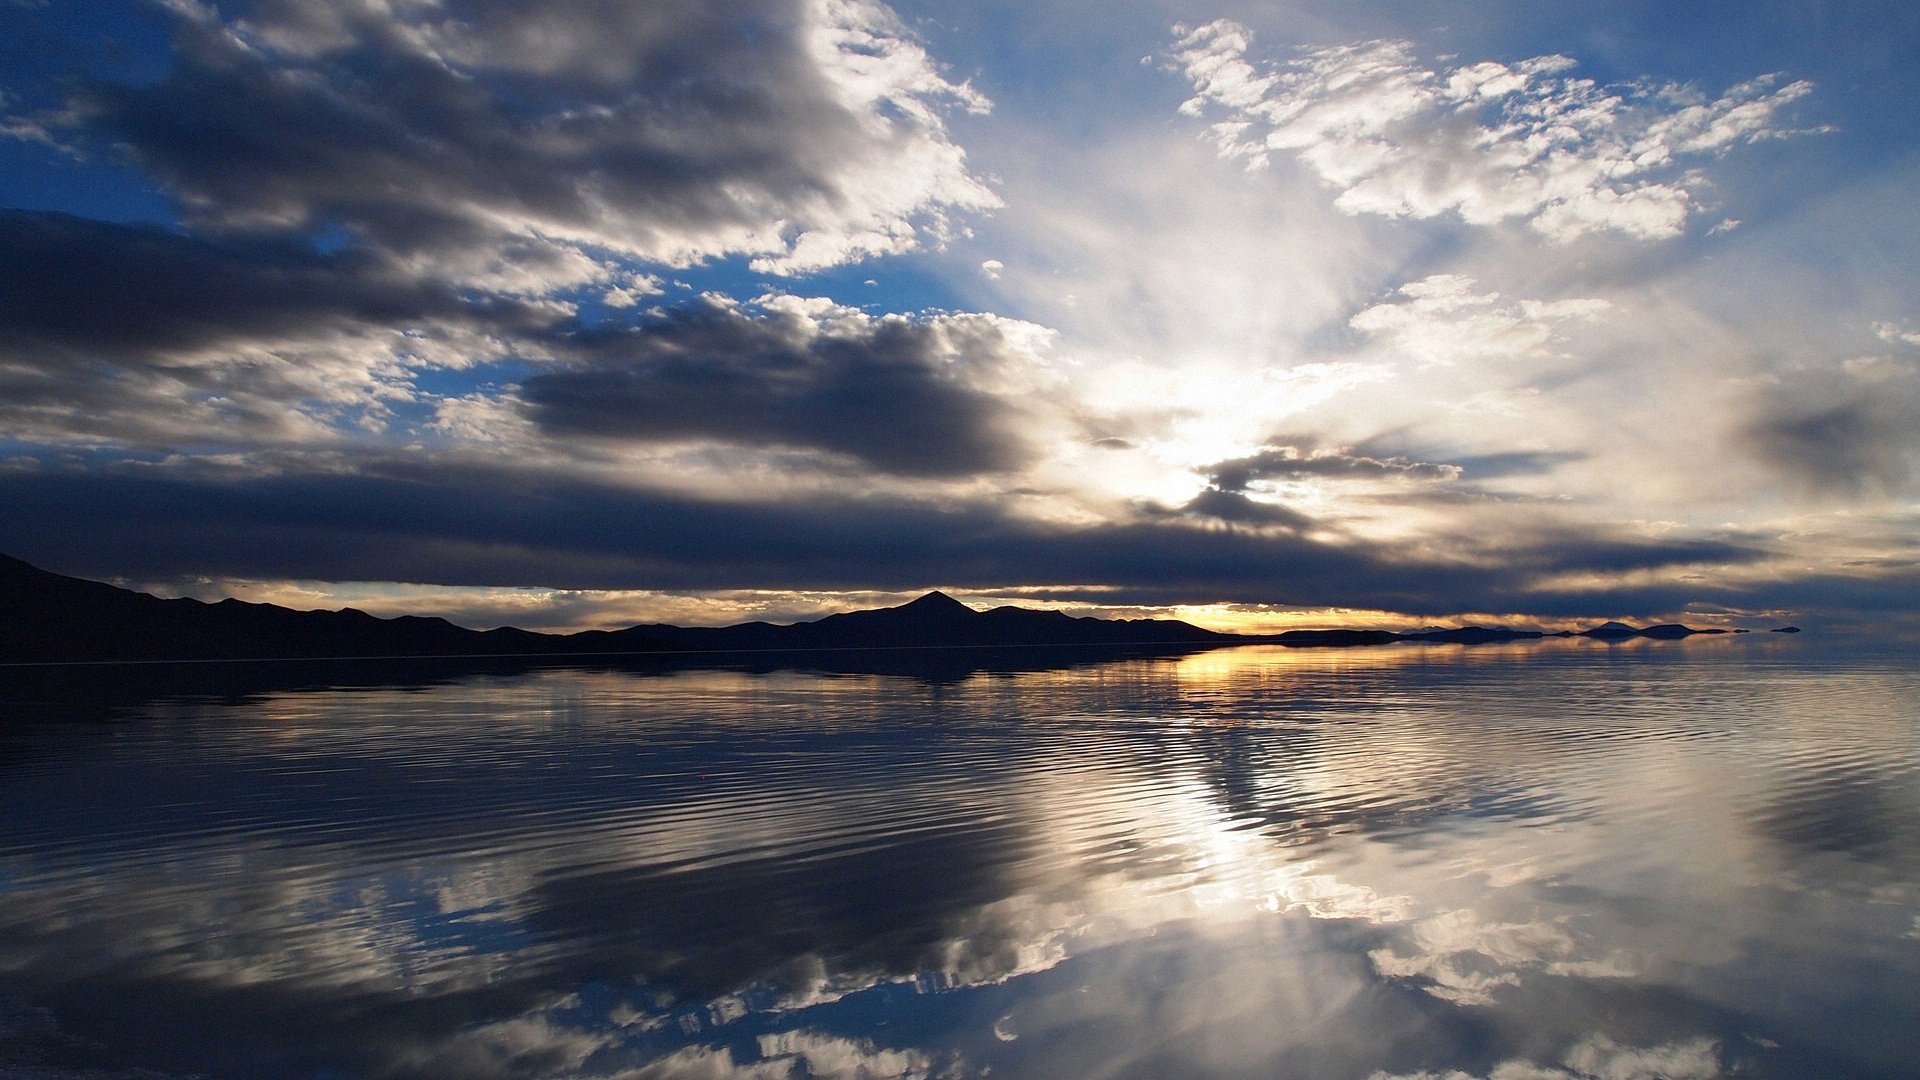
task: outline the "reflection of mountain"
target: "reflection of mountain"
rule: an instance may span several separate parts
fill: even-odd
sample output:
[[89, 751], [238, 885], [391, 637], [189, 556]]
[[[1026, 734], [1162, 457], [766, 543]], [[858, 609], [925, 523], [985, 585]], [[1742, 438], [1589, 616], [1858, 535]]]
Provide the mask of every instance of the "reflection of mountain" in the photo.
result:
[[[1473, 644], [1556, 637], [1533, 630], [1472, 626], [1410, 633], [1346, 629], [1302, 630], [1267, 636], [1223, 634], [1175, 620], [1112, 620], [1007, 606], [979, 612], [938, 591], [898, 607], [844, 613], [786, 626], [757, 622], [725, 627], [679, 627], [660, 623], [558, 636], [505, 627], [477, 632], [438, 618], [408, 616], [383, 620], [358, 610], [303, 611], [230, 599], [211, 604], [193, 599], [163, 599], [101, 583], [54, 574], [0, 554], [0, 662], [44, 663], [73, 661], [516, 656], [946, 647], [1028, 649], [1043, 646], [1145, 646], [1193, 648], [1260, 642], [1292, 646], [1378, 645], [1401, 641]], [[1610, 622], [1582, 635], [1600, 639], [1641, 637], [1672, 638], [1704, 633], [1675, 623], [1641, 629]]]
[[[1210, 646], [1097, 645], [1019, 648], [833, 649], [790, 651], [571, 655], [469, 656], [138, 664], [119, 666], [106, 679], [90, 664], [29, 664], [0, 667], [0, 702], [4, 719], [108, 720], [150, 702], [188, 700], [238, 704], [281, 692], [376, 688], [429, 689], [484, 678], [515, 678], [538, 672], [600, 672], [643, 680], [705, 670], [758, 674], [788, 672], [899, 677], [934, 686], [958, 684], [976, 675], [1056, 672], [1147, 657], [1180, 657]], [[0, 776], [11, 760], [0, 753]]]

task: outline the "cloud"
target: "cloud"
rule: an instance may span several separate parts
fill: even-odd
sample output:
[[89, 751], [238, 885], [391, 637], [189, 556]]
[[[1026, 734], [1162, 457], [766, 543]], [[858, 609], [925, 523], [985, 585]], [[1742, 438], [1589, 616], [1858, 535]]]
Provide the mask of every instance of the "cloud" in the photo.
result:
[[1874, 323], [1873, 329], [1877, 337], [1886, 342], [1913, 345], [1920, 345], [1920, 333], [1908, 328], [1905, 324], [1886, 321]]
[[408, 278], [354, 253], [317, 254], [306, 246], [267, 239], [208, 241], [152, 227], [101, 223], [59, 214], [0, 209], [0, 421], [13, 438], [151, 445], [309, 443], [333, 438], [339, 423], [381, 422], [395, 404], [414, 397], [411, 372], [422, 368], [461, 367], [503, 356], [508, 338], [532, 338], [562, 322], [566, 311], [550, 304], [464, 295], [453, 286]]
[[435, 317], [527, 323], [550, 321], [554, 309], [533, 303], [471, 303], [451, 286], [404, 279], [363, 258], [345, 253], [323, 256], [302, 245], [271, 241], [212, 242], [149, 226], [103, 223], [56, 213], [0, 209], [0, 341], [24, 353], [121, 360], [160, 355], [188, 356], [243, 340], [262, 341], [308, 334], [327, 326], [387, 326]]
[[1251, 498], [1242, 491], [1209, 487], [1180, 507], [1181, 513], [1237, 524], [1259, 526], [1275, 526], [1302, 532], [1315, 524], [1310, 517], [1283, 505]]
[[853, 458], [868, 468], [900, 475], [936, 477], [1013, 470], [1034, 453], [1022, 428], [1023, 410], [992, 388], [1040, 365], [1033, 344], [1045, 336], [1035, 327], [987, 315], [873, 316], [825, 302], [772, 296], [746, 306], [711, 298], [658, 313], [634, 326], [592, 335], [572, 344], [574, 361], [527, 378], [519, 393], [527, 417], [547, 435], [561, 439], [582, 436], [645, 443], [708, 439], [744, 445], [815, 449]]
[[117, 148], [161, 183], [197, 229], [336, 231], [411, 268], [489, 287], [506, 278], [520, 292], [544, 292], [603, 277], [605, 253], [675, 266], [740, 253], [762, 272], [787, 275], [943, 242], [960, 214], [991, 209], [999, 200], [970, 170], [943, 122], [947, 109], [987, 110], [986, 98], [947, 77], [889, 8], [872, 0], [755, 0], [719, 8], [693, 0], [610, 6], [585, 0], [467, 0], [446, 4], [304, 3], [282, 0], [213, 5], [186, 0], [170, 5], [174, 50], [166, 76], [147, 85], [89, 81], [56, 114], [75, 145]]
[[1404, 357], [1430, 365], [1445, 366], [1461, 362], [1538, 359], [1547, 358], [1563, 324], [1597, 319], [1612, 309], [1608, 301], [1590, 298], [1505, 300], [1498, 292], [1478, 292], [1474, 279], [1458, 274], [1436, 274], [1402, 285], [1389, 298], [1353, 314], [1348, 325]]
[[1525, 476], [1549, 473], [1564, 464], [1580, 461], [1587, 456], [1583, 451], [1545, 452], [1515, 451], [1511, 452], [1475, 455], [1456, 459], [1454, 464], [1463, 476], [1473, 479], [1490, 479], [1514, 476]]
[[1754, 413], [1742, 432], [1748, 449], [1764, 464], [1806, 494], [1818, 497], [1896, 497], [1912, 492], [1920, 471], [1920, 366], [1911, 357], [1876, 356], [1835, 364], [1803, 363], [1775, 376], [1763, 384]]
[[1216, 463], [1203, 468], [1211, 484], [1225, 492], [1241, 492], [1257, 481], [1326, 478], [1433, 480], [1456, 480], [1462, 472], [1461, 466], [1414, 461], [1401, 457], [1381, 458], [1353, 452], [1349, 448], [1321, 449], [1311, 437], [1289, 437], [1277, 440], [1257, 454]]
[[[1116, 521], [1067, 523], [1030, 517], [992, 494], [907, 496], [807, 490], [765, 501], [724, 499], [614, 481], [606, 473], [467, 454], [416, 452], [273, 461], [249, 472], [220, 461], [0, 471], [0, 549], [67, 573], [165, 578], [218, 577], [593, 589], [916, 589], [935, 584], [983, 590], [1019, 583], [1062, 582], [1114, 590], [1102, 603], [1221, 601], [1359, 607], [1413, 613], [1489, 610], [1577, 615], [1589, 611], [1674, 611], [1702, 596], [1731, 600], [1741, 593], [1735, 580], [1677, 582], [1661, 575], [1674, 568], [1740, 568], [1764, 557], [1766, 549], [1728, 540], [1670, 540], [1622, 527], [1599, 533], [1510, 521], [1499, 532], [1455, 537], [1449, 546], [1319, 539], [1294, 529], [1230, 529], [1150, 512]], [[1599, 577], [1603, 583], [1572, 588], [1546, 584], [1567, 576]], [[57, 545], [44, 527], [49, 519], [63, 522]], [[1627, 585], [1607, 586], [1607, 576], [1629, 575]]]
[[1768, 74], [1734, 87], [1715, 99], [1679, 85], [1606, 87], [1564, 74], [1578, 65], [1569, 57], [1549, 54], [1510, 64], [1484, 62], [1439, 70], [1421, 62], [1409, 41], [1381, 40], [1309, 49], [1275, 68], [1249, 60], [1253, 36], [1246, 27], [1222, 19], [1196, 28], [1177, 27], [1173, 58], [1196, 92], [1181, 108], [1190, 116], [1218, 115], [1210, 133], [1223, 156], [1263, 169], [1277, 152], [1294, 156], [1337, 193], [1336, 205], [1347, 213], [1418, 219], [1451, 215], [1482, 227], [1517, 219], [1551, 240], [1564, 243], [1599, 231], [1652, 240], [1679, 235], [1697, 207], [1698, 178], [1683, 170], [1685, 161], [1743, 144], [1795, 133], [1779, 125], [1778, 113], [1813, 90], [1810, 83]]
[[1784, 402], [1781, 410], [1757, 421], [1747, 430], [1750, 439], [1761, 458], [1814, 494], [1823, 491], [1855, 495], [1877, 491], [1902, 492], [1909, 490], [1913, 472], [1915, 448], [1909, 434], [1916, 419], [1910, 411], [1868, 396], [1822, 405]]
[[[899, 476], [952, 477], [1014, 469], [1031, 459], [1039, 422], [1017, 401], [1049, 377], [1046, 330], [990, 315], [873, 316], [824, 301], [772, 296], [744, 304], [712, 296], [583, 327], [569, 305], [466, 293], [455, 286], [419, 280], [352, 250], [320, 255], [306, 245], [265, 238], [206, 240], [152, 227], [109, 224], [49, 213], [0, 211], [0, 420], [15, 439], [157, 448], [323, 446], [389, 426], [404, 407], [432, 411], [431, 432], [469, 445], [509, 442], [570, 458], [579, 436], [637, 445], [705, 441], [767, 451], [805, 449]], [[511, 360], [535, 364], [516, 395], [488, 389], [443, 397], [420, 389], [422, 373]], [[619, 289], [638, 296], [659, 286], [636, 275]]]

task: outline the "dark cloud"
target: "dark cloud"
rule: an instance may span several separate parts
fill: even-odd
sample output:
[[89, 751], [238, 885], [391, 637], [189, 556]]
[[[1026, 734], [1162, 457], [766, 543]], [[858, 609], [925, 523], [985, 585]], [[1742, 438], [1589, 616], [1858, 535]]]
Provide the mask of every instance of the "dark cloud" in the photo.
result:
[[1798, 485], [1813, 494], [1844, 495], [1902, 493], [1912, 490], [1916, 458], [1920, 458], [1920, 400], [1906, 401], [1897, 396], [1864, 392], [1844, 400], [1817, 405], [1801, 401], [1783, 402], [1748, 427], [1746, 436], [1757, 455]]
[[317, 253], [307, 245], [266, 238], [199, 238], [148, 226], [117, 225], [46, 213], [0, 211], [0, 420], [14, 437], [163, 446], [311, 441], [360, 412], [406, 396], [418, 368], [507, 358], [522, 351], [553, 358], [551, 369], [526, 379], [518, 402], [539, 429], [559, 441], [584, 436], [642, 442], [708, 440], [752, 447], [826, 451], [882, 472], [914, 476], [954, 476], [1012, 469], [1030, 453], [1017, 407], [973, 383], [1005, 372], [1017, 351], [993, 316], [876, 317], [776, 298], [752, 306], [705, 299], [642, 317], [631, 325], [588, 330], [549, 305], [463, 291], [394, 272], [382, 262], [354, 252]]
[[305, 244], [268, 239], [231, 238], [215, 242], [150, 226], [103, 223], [61, 214], [0, 209], [0, 345], [18, 360], [46, 363], [50, 355], [90, 361], [127, 361], [227, 347], [242, 341], [277, 341], [306, 336], [324, 328], [373, 326], [398, 330], [427, 320], [454, 319], [486, 324], [491, 329], [553, 322], [550, 310], [506, 300], [472, 301], [450, 286], [402, 277], [352, 252], [321, 255]]
[[800, 447], [846, 455], [877, 471], [909, 476], [953, 476], [1010, 469], [1026, 462], [1029, 451], [1015, 406], [968, 383], [1005, 365], [1010, 346], [992, 317], [873, 318], [836, 308], [823, 322], [801, 309], [782, 309], [775, 300], [772, 307], [753, 310], [707, 300], [658, 313], [630, 329], [595, 334], [573, 343], [574, 364], [526, 379], [520, 392], [529, 419], [558, 439], [582, 436], [646, 442], [711, 439], [749, 446]]
[[1243, 491], [1256, 481], [1298, 479], [1310, 477], [1350, 478], [1397, 478], [1419, 480], [1451, 480], [1461, 475], [1460, 466], [1413, 461], [1403, 457], [1374, 457], [1348, 449], [1322, 449], [1310, 438], [1276, 439], [1259, 453], [1210, 465], [1203, 470], [1213, 485], [1224, 491]]
[[1750, 543], [1709, 537], [1651, 539], [1619, 535], [1611, 529], [1574, 529], [1561, 525], [1528, 525], [1511, 521], [1513, 546], [1504, 556], [1517, 571], [1541, 573], [1587, 572], [1592, 573], [1623, 573], [1652, 568], [1695, 565], [1723, 565], [1744, 562], [1756, 551]]
[[1208, 488], [1180, 507], [1180, 513], [1237, 524], [1259, 526], [1276, 526], [1296, 530], [1306, 530], [1314, 524], [1313, 519], [1286, 506], [1253, 499], [1242, 492]]
[[1459, 468], [1461, 477], [1470, 480], [1481, 480], [1520, 476], [1540, 475], [1552, 472], [1561, 465], [1583, 460], [1588, 456], [1585, 452], [1512, 452], [1472, 455], [1455, 458], [1451, 463]]
[[163, 79], [141, 84], [86, 82], [63, 114], [69, 139], [123, 151], [176, 197], [198, 227], [342, 231], [404, 263], [472, 277], [498, 272], [502, 246], [554, 239], [672, 263], [737, 252], [769, 256], [768, 270], [804, 269], [911, 246], [920, 234], [942, 234], [948, 209], [988, 208], [995, 200], [965, 169], [962, 153], [947, 138], [937, 109], [954, 101], [980, 105], [966, 88], [946, 82], [885, 7], [861, 3], [819, 8], [792, 0], [607, 4], [586, 0], [465, 0], [433, 5], [312, 4], [293, 0], [243, 0], [218, 6], [174, 5], [174, 56]]
[[1513, 536], [1497, 548], [1463, 537], [1455, 551], [1417, 551], [1385, 544], [1319, 542], [1285, 530], [1224, 529], [1174, 517], [1071, 527], [1014, 516], [993, 501], [846, 496], [759, 503], [721, 501], [599, 482], [556, 471], [447, 456], [399, 455], [320, 472], [291, 470], [226, 479], [196, 465], [80, 470], [0, 470], [0, 549], [68, 573], [162, 579], [201, 575], [255, 579], [394, 580], [434, 584], [656, 589], [781, 588], [911, 590], [935, 584], [976, 588], [1051, 581], [1118, 588], [1106, 602], [1249, 602], [1317, 606], [1362, 606], [1416, 613], [1487, 610], [1577, 614], [1675, 610], [1705, 597], [1733, 601], [1740, 591], [1706, 584], [1601, 590], [1537, 589], [1539, 575], [1749, 562], [1763, 553], [1732, 543], [1665, 544], [1566, 535], [1541, 546]]
[[[1590, 455], [1581, 451], [1559, 452], [1516, 451], [1450, 457], [1445, 465], [1433, 465], [1430, 471], [1384, 471], [1383, 476], [1423, 476], [1428, 479], [1445, 479], [1450, 482], [1384, 485], [1350, 496], [1357, 501], [1377, 505], [1470, 508], [1496, 506], [1521, 506], [1551, 504], [1559, 500], [1552, 494], [1524, 493], [1488, 481], [1548, 474], [1568, 463], [1584, 460]], [[1405, 456], [1362, 447], [1350, 453], [1390, 464], [1409, 462]]]
[[381, 397], [403, 392], [402, 364], [423, 361], [403, 354], [445, 349], [444, 362], [464, 363], [479, 342], [504, 336], [547, 333], [560, 317], [546, 306], [500, 298], [473, 299], [450, 287], [390, 273], [374, 261], [351, 253], [320, 254], [303, 245], [265, 239], [204, 240], [153, 227], [110, 224], [50, 213], [0, 210], [0, 422], [13, 437], [161, 444], [297, 439], [323, 429], [330, 410], [379, 407]]

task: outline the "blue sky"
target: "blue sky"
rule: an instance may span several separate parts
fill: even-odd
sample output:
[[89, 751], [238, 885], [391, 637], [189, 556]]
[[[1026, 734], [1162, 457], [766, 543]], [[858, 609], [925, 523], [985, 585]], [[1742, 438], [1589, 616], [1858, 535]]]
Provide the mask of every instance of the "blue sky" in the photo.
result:
[[1602, 618], [1871, 625], [1909, 618], [1920, 595], [1920, 295], [1915, 10], [1899, 4], [881, 4], [867, 0], [607, 5], [580, 2], [9, 3], [0, 16], [0, 548], [54, 569], [157, 589], [551, 628], [800, 617], [942, 587], [968, 598], [1180, 615], [1219, 627], [1497, 618], [1551, 625]]

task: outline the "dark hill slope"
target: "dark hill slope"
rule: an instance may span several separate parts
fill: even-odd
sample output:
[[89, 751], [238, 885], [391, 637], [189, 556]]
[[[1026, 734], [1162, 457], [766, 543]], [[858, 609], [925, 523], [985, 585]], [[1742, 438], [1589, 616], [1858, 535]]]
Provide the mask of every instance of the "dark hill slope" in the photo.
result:
[[979, 612], [937, 591], [898, 607], [837, 614], [812, 622], [778, 626], [764, 622], [712, 628], [641, 625], [618, 631], [553, 635], [508, 628], [476, 632], [435, 617], [378, 618], [356, 610], [302, 611], [229, 599], [212, 604], [192, 599], [162, 599], [101, 583], [51, 573], [0, 555], [0, 660], [8, 662], [509, 655], [953, 646], [1016, 647], [1042, 645], [1150, 644], [1222, 645], [1243, 640], [1172, 620], [1106, 620], [1008, 607]]
[[[378, 618], [357, 610], [305, 611], [232, 600], [162, 599], [98, 582], [54, 574], [0, 554], [0, 662], [466, 656], [820, 650], [931, 647], [1019, 648], [1058, 645], [1143, 645], [1200, 647], [1261, 642], [1293, 646], [1357, 646], [1407, 641], [1470, 644], [1572, 635], [1476, 626], [1402, 634], [1383, 630], [1302, 630], [1267, 636], [1221, 634], [1175, 620], [1109, 620], [1007, 606], [979, 612], [938, 591], [897, 607], [843, 613], [789, 625], [756, 622], [724, 627], [682, 627], [654, 623], [617, 630], [552, 636], [508, 627], [482, 632], [428, 617]], [[1673, 638], [1727, 632], [1664, 624], [1642, 628], [1609, 622], [1579, 635], [1612, 642], [1636, 637]]]
[[551, 637], [510, 628], [481, 632], [465, 629], [439, 618], [413, 617], [381, 619], [356, 610], [303, 611], [230, 599], [211, 604], [193, 599], [163, 599], [101, 583], [47, 572], [0, 554], [0, 659], [17, 662], [92, 660], [243, 658], [329, 656], [452, 655], [546, 651]]

